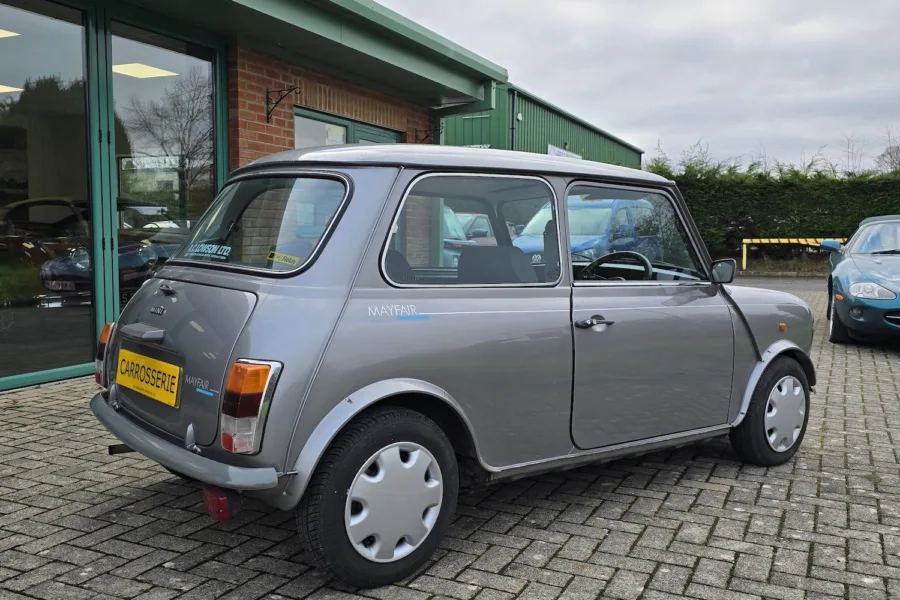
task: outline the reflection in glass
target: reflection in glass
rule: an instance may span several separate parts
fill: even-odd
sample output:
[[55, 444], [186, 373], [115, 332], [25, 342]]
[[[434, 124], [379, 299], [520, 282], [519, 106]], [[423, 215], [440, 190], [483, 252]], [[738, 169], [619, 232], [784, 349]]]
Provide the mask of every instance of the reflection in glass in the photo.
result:
[[331, 145], [337, 145], [346, 143], [347, 139], [347, 130], [344, 126], [324, 122], [300, 116], [294, 116], [295, 132], [295, 148], [297, 149]]
[[215, 193], [214, 76], [213, 51], [119, 23], [113, 23], [112, 53], [113, 93], [116, 118], [122, 124], [115, 134], [115, 151], [118, 179], [119, 243], [119, 282], [121, 299], [123, 303], [137, 290], [153, 268], [173, 253], [186, 238], [189, 231], [210, 204]]
[[85, 43], [81, 12], [39, 0], [19, 1], [0, 0], [0, 24], [5, 32], [0, 39], [0, 378], [92, 361], [94, 341], [92, 310], [93, 287], [90, 272], [92, 245], [90, 217], [85, 98]]

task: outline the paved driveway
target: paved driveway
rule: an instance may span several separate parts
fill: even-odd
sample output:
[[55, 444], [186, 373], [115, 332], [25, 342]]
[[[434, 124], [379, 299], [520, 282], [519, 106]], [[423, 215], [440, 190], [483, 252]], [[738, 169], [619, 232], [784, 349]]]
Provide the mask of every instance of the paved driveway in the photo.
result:
[[[795, 462], [770, 470], [741, 466], [721, 441], [562, 474], [554, 474], [500, 486], [462, 498], [453, 528], [432, 562], [420, 575], [398, 586], [360, 593], [376, 599], [424, 600], [430, 597], [489, 600], [512, 598], [589, 600], [597, 597], [662, 599], [680, 597], [722, 600], [758, 597], [785, 599], [900, 597], [900, 467], [898, 463], [900, 356], [896, 351], [863, 346], [834, 347], [823, 340], [825, 297], [818, 284], [773, 282], [769, 286], [787, 286], [810, 302], [820, 318], [814, 353], [820, 380], [804, 445]], [[200, 492], [135, 454], [107, 457], [105, 446], [113, 441], [92, 418], [86, 404], [94, 386], [82, 380], [0, 396], [0, 599], [181, 598], [349, 598], [355, 591], [332, 584], [309, 566], [295, 537], [292, 515], [253, 507], [231, 523], [216, 524], [204, 514]]]

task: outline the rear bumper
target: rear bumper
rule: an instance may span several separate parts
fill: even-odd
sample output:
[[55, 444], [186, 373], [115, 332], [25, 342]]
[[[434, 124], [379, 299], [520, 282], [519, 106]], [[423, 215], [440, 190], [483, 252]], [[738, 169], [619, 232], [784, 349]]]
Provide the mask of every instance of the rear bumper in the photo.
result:
[[101, 394], [96, 394], [90, 402], [91, 410], [98, 420], [115, 436], [125, 444], [142, 455], [162, 465], [198, 481], [228, 489], [245, 491], [270, 489], [278, 486], [278, 473], [273, 467], [257, 468], [236, 467], [209, 459], [166, 441], [152, 435], [115, 411], [106, 401]]

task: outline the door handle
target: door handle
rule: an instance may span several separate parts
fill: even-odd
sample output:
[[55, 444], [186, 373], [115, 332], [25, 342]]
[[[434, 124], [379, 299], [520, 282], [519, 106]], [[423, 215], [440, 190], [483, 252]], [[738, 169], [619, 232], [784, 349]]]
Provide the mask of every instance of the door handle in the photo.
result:
[[609, 326], [615, 323], [615, 321], [605, 319], [601, 316], [595, 316], [590, 318], [576, 321], [574, 323], [576, 327], [584, 329], [589, 329], [599, 325], [605, 325]]

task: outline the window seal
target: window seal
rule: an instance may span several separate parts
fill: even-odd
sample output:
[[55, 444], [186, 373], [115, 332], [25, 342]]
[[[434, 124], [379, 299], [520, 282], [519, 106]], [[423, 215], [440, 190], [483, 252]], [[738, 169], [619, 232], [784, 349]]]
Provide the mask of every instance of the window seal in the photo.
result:
[[[341, 220], [352, 197], [354, 189], [352, 180], [343, 173], [328, 171], [307, 171], [302, 174], [286, 172], [275, 174], [270, 172], [248, 173], [228, 181], [222, 190], [228, 186], [252, 179], [264, 179], [276, 177], [297, 179], [306, 178], [338, 180], [344, 185], [344, 195], [331, 221], [310, 255], [301, 265], [291, 271], [274, 271], [269, 269], [192, 260], [185, 258], [170, 258], [163, 265], [179, 265], [205, 268], [214, 270], [263, 276], [278, 279], [284, 279], [293, 277], [309, 269], [317, 260]], [[209, 209], [203, 213], [205, 217]], [[210, 208], [216, 203], [215, 199]]]
[[[418, 175], [406, 187], [393, 217], [380, 253], [379, 268], [383, 281], [393, 288], [404, 289], [481, 289], [538, 288], [551, 289], [559, 287], [563, 280], [562, 247], [562, 236], [560, 235], [559, 202], [553, 185], [546, 178], [536, 175], [525, 175], [459, 171], [437, 171]], [[403, 209], [412, 191], [420, 181], [432, 177], [461, 177], [494, 178], [529, 180], [537, 181], [547, 186], [554, 209], [557, 234], [557, 246], [560, 253], [560, 271], [556, 281], [531, 284], [526, 283], [492, 284], [460, 284], [448, 285], [444, 284], [430, 285], [408, 284], [394, 282], [387, 274], [386, 263], [386, 258], [394, 228], [398, 226]]]
[[[630, 184], [626, 182], [619, 183], [599, 182], [583, 179], [572, 179], [566, 187], [566, 196], [567, 200], [572, 188], [579, 186], [651, 193], [662, 196], [669, 201], [687, 236], [690, 247], [694, 251], [706, 279], [695, 281], [657, 281], [645, 280], [623, 281], [614, 280], [606, 281], [580, 281], [573, 278], [573, 287], [608, 287], [612, 286], [661, 285], [665, 286], [680, 285], [712, 285], [710, 267], [704, 259], [704, 254], [698, 250], [697, 242], [691, 232], [691, 228], [687, 226], [684, 215], [674, 195], [670, 193], [670, 188], [657, 188]], [[571, 254], [571, 241], [568, 232], [568, 209], [566, 219], [566, 245], [567, 263], [571, 273], [574, 265]]]

